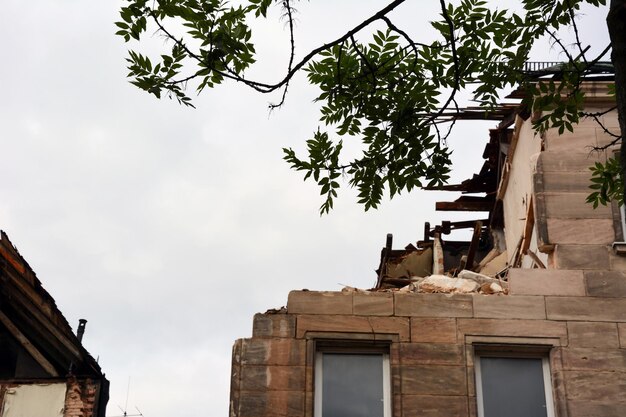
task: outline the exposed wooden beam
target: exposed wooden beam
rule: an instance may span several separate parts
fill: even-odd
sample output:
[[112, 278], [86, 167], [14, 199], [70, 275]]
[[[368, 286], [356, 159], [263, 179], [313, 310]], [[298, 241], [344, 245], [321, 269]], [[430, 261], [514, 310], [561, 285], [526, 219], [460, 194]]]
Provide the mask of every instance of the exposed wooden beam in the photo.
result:
[[487, 200], [485, 201], [465, 201], [461, 201], [447, 202], [436, 202], [436, 207], [435, 207], [437, 211], [491, 211], [494, 206], [494, 201]]
[[0, 321], [22, 346], [35, 360], [41, 367], [53, 377], [58, 377], [59, 375], [54, 367], [12, 322], [1, 310], [0, 313]]

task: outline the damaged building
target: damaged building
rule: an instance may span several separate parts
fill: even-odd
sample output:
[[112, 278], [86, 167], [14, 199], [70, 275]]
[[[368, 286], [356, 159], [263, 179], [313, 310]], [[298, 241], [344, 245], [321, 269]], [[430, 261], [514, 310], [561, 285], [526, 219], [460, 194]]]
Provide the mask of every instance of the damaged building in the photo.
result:
[[49, 294], [28, 264], [9, 240], [6, 234], [0, 230], [0, 417], [104, 417], [108, 398], [109, 384], [96, 360], [82, 347], [81, 340], [85, 330], [86, 320], [80, 320], [76, 335]]
[[[382, 250], [374, 288], [365, 290], [348, 287], [339, 292], [290, 291], [286, 307], [254, 316], [252, 337], [237, 340], [233, 348], [230, 417], [354, 417], [463, 417], [470, 416], [493, 417], [623, 417], [626, 413], [626, 271], [624, 211], [615, 204], [594, 209], [588, 202], [590, 166], [615, 150], [610, 147], [602, 152], [590, 152], [590, 147], [609, 144], [613, 139], [593, 118], [583, 119], [573, 132], [536, 134], [531, 125], [535, 116], [519, 105], [504, 105], [491, 115], [498, 125], [488, 132], [482, 168], [472, 179], [440, 189], [462, 193], [457, 200], [437, 203], [437, 210], [475, 211], [484, 213], [475, 220], [425, 225], [423, 235], [403, 249], [394, 249], [391, 235]], [[607, 130], [620, 131], [608, 81], [601, 76], [584, 82], [586, 112], [595, 113]], [[467, 242], [447, 239], [455, 229], [468, 229], [472, 236]], [[458, 117], [479, 118], [479, 109], [468, 109]]]

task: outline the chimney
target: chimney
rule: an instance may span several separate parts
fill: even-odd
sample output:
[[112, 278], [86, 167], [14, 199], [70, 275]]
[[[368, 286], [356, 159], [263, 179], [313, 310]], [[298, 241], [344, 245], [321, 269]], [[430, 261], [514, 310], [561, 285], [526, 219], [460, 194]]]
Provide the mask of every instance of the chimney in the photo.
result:
[[80, 343], [81, 342], [82, 344], [82, 339], [84, 334], [87, 321], [86, 319], [79, 319], [79, 323], [77, 331], [77, 337]]

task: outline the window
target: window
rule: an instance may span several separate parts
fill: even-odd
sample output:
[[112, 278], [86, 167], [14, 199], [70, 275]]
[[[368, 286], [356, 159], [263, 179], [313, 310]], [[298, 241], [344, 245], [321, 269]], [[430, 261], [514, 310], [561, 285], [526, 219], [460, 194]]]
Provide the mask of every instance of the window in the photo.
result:
[[530, 352], [522, 350], [505, 352], [494, 350], [477, 350], [475, 365], [476, 371], [476, 387], [478, 411], [478, 417], [555, 417], [552, 395], [552, 389], [549, 364], [547, 352]]
[[357, 348], [351, 347], [337, 348], [321, 346], [317, 348], [315, 367], [315, 417], [391, 417], [390, 384], [390, 377], [389, 354], [378, 348]]

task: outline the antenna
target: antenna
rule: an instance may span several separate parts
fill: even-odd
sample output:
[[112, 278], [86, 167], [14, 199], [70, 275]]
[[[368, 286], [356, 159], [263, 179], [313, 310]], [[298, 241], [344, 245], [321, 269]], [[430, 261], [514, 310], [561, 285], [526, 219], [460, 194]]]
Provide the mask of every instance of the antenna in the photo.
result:
[[122, 415], [112, 416], [106, 416], [109, 417], [144, 417], [140, 410], [135, 405], [135, 408], [137, 412], [137, 414], [128, 414], [127, 410], [128, 400], [130, 388], [130, 375], [128, 379], [127, 390], [126, 399], [124, 408], [118, 405], [118, 407], [122, 413]]

